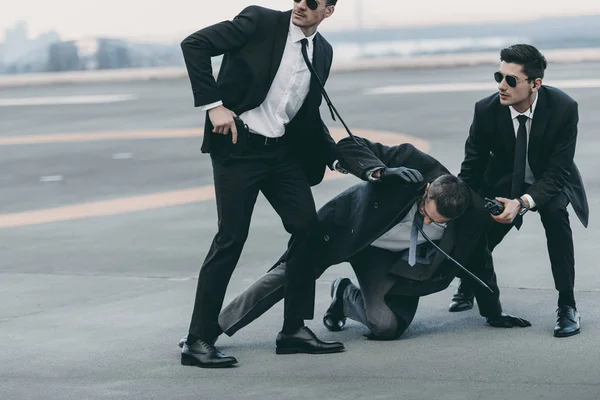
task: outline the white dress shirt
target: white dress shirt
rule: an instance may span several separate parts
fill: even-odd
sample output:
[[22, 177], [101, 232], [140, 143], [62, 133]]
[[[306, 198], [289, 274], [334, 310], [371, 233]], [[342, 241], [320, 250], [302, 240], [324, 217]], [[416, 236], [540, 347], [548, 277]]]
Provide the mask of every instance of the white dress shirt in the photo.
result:
[[[414, 215], [420, 202], [417, 200], [405, 217], [397, 224], [377, 239], [371, 244], [372, 246], [396, 252], [402, 251], [408, 249], [410, 244], [410, 238]], [[442, 237], [445, 229], [445, 225], [437, 225], [432, 223], [423, 225], [423, 230], [432, 241], [440, 240]], [[417, 244], [423, 243], [426, 241], [419, 231], [418, 236]]]
[[[532, 106], [522, 113], [520, 113], [511, 106], [509, 107], [514, 128], [515, 136], [518, 134], [519, 122], [517, 117], [521, 115], [528, 117], [528, 121], [526, 122], [526, 126], [528, 142], [528, 146], [527, 150], [529, 149], [529, 141], [531, 129], [532, 122], [538, 99], [540, 94], [538, 92]], [[525, 183], [531, 184], [535, 182], [534, 176], [529, 164], [528, 155], [529, 151], [527, 151], [526, 160], [525, 179]], [[529, 194], [525, 194], [522, 196], [528, 199], [531, 208], [535, 207], [535, 202]]]
[[[284, 136], [286, 126], [294, 117], [302, 106], [308, 94], [310, 88], [311, 74], [305, 62], [301, 52], [302, 47], [301, 40], [305, 38], [308, 40], [307, 53], [311, 63], [313, 56], [313, 40], [316, 32], [307, 38], [300, 28], [293, 24], [290, 18], [290, 25], [282, 59], [278, 70], [264, 102], [257, 108], [244, 112], [239, 116], [249, 128], [251, 132], [272, 138]], [[200, 107], [203, 112], [223, 104], [221, 101]]]

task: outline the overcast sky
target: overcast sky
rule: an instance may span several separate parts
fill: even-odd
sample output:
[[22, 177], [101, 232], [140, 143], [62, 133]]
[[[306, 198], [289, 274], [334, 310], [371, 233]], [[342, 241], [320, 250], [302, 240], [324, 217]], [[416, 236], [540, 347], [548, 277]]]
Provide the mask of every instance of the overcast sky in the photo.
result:
[[[4, 39], [4, 30], [19, 20], [27, 20], [32, 37], [52, 29], [57, 30], [66, 39], [85, 36], [103, 35], [107, 36], [156, 39], [178, 39], [207, 25], [226, 19], [230, 19], [248, 4], [257, 4], [280, 10], [290, 9], [294, 0], [160, 0], [3, 0], [0, 12], [0, 37]], [[504, 0], [500, 1], [482, 0], [339, 0], [335, 14], [321, 26], [322, 31], [354, 28], [358, 24], [357, 11], [362, 1], [363, 20], [366, 27], [423, 25], [453, 22], [500, 21], [522, 20], [545, 16], [600, 14], [600, 0], [572, 0], [568, 1], [550, 0]]]

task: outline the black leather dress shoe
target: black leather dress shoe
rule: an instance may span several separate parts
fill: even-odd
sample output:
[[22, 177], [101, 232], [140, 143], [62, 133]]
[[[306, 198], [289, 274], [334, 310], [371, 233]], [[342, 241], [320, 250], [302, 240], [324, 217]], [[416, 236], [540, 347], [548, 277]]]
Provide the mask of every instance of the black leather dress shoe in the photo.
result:
[[567, 337], [575, 335], [580, 333], [580, 314], [578, 310], [571, 306], [565, 305], [559, 307], [556, 312], [557, 316], [556, 323], [554, 330], [554, 337]]
[[469, 310], [473, 308], [474, 300], [474, 294], [470, 287], [463, 285], [462, 280], [461, 283], [454, 294], [452, 298], [451, 302], [449, 306], [449, 312], [459, 312]]
[[345, 349], [343, 344], [339, 342], [327, 342], [319, 340], [316, 336], [310, 329], [305, 326], [291, 334], [285, 334], [282, 332], [279, 333], [276, 340], [276, 354], [294, 354], [298, 353], [319, 354], [335, 353], [344, 351]]
[[331, 289], [331, 293], [332, 301], [323, 318], [323, 323], [328, 330], [333, 331], [340, 331], [344, 328], [346, 320], [343, 310], [343, 293], [345, 289], [352, 282], [347, 278], [338, 278], [332, 282]]
[[215, 346], [201, 340], [197, 340], [191, 345], [184, 343], [182, 348], [181, 357], [181, 364], [188, 366], [196, 366], [204, 368], [223, 368], [232, 366], [238, 362], [235, 357], [225, 355], [216, 349]]

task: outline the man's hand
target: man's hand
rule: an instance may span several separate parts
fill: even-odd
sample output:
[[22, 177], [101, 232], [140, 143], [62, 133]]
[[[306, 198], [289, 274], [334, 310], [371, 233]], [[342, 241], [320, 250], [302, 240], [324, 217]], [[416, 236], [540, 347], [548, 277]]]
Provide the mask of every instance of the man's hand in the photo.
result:
[[500, 197], [495, 198], [504, 205], [504, 212], [496, 216], [492, 215], [492, 217], [496, 222], [504, 224], [508, 224], [512, 223], [515, 217], [520, 213], [521, 207], [519, 201], [515, 199], [508, 199]]
[[235, 113], [221, 105], [216, 107], [209, 110], [208, 112], [210, 120], [214, 128], [212, 132], [227, 135], [231, 130], [232, 138], [232, 143], [235, 144], [237, 143], [237, 131], [234, 118], [238, 116]]
[[518, 327], [530, 327], [531, 323], [524, 319], [507, 314], [502, 313], [499, 317], [489, 318], [486, 320], [489, 325], [493, 327], [507, 328]]
[[398, 167], [394, 168], [384, 168], [381, 170], [376, 171], [377, 175], [373, 176], [382, 180], [394, 179], [398, 179], [398, 178], [410, 183], [416, 183], [423, 182], [423, 177], [421, 173], [417, 170], [404, 167]]

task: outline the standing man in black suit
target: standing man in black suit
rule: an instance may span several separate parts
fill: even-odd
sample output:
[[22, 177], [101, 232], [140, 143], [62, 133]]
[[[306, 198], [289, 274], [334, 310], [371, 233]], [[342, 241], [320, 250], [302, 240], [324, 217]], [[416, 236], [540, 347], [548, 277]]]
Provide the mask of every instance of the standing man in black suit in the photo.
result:
[[[528, 321], [503, 313], [491, 257], [487, 249], [485, 231], [492, 220], [484, 208], [482, 199], [436, 160], [407, 143], [390, 147], [361, 138], [356, 138], [359, 145], [350, 138], [343, 138], [337, 145], [341, 166], [349, 172], [366, 181], [353, 186], [333, 198], [318, 211], [320, 244], [311, 250], [319, 255], [310, 267], [315, 269], [315, 279], [331, 266], [344, 262], [350, 262], [359, 280], [360, 289], [345, 278], [334, 280], [331, 290], [332, 302], [323, 319], [325, 326], [332, 331], [342, 330], [347, 316], [369, 327], [369, 338], [383, 340], [399, 338], [412, 322], [420, 297], [446, 289], [461, 269], [425, 240], [417, 225], [437, 245], [488, 285], [492, 291], [478, 284], [474, 286], [481, 314], [494, 327], [530, 326]], [[224, 308], [219, 317], [219, 323], [225, 333], [230, 336], [263, 314], [282, 298], [287, 266], [293, 260], [287, 251], [272, 269]]]
[[[218, 217], [218, 230], [200, 271], [194, 307], [186, 343], [182, 349], [181, 364], [205, 367], [228, 367], [238, 362], [234, 357], [221, 354], [213, 344], [222, 332], [217, 321], [228, 283], [238, 261], [248, 234], [251, 216], [260, 190], [281, 218], [285, 229], [293, 235], [289, 243], [289, 254], [292, 259], [286, 274], [284, 323], [276, 341], [278, 353], [330, 353], [345, 350], [339, 342], [321, 342], [304, 324], [304, 319], [313, 319], [315, 286], [310, 253], [301, 250], [311, 246], [317, 215], [311, 188], [322, 180], [326, 165], [333, 169], [335, 144], [320, 116], [321, 93], [317, 78], [312, 76], [307, 63], [312, 63], [319, 79], [326, 82], [332, 62], [332, 46], [316, 31], [320, 23], [334, 13], [337, 0], [294, 0], [293, 10], [282, 12], [255, 6], [249, 6], [233, 19], [203, 29], [187, 37], [181, 44], [193, 92], [195, 105], [207, 113], [202, 151], [210, 153], [213, 169]], [[224, 55], [218, 77], [214, 79], [211, 66], [211, 57]]]
[[[473, 189], [488, 198], [495, 198], [504, 205], [504, 213], [493, 217], [495, 221], [489, 232], [489, 250], [493, 250], [513, 227], [520, 228], [525, 213], [530, 210], [539, 212], [545, 230], [550, 261], [556, 289], [559, 293], [557, 315], [554, 337], [572, 336], [580, 332], [580, 316], [573, 293], [575, 272], [573, 239], [566, 207], [570, 202], [583, 225], [587, 227], [589, 213], [587, 200], [581, 177], [574, 161], [577, 135], [578, 105], [572, 98], [558, 89], [541, 85], [547, 63], [543, 55], [532, 45], [518, 44], [501, 50], [500, 70], [494, 74], [498, 87], [498, 92], [476, 103], [474, 117], [466, 143], [464, 159], [459, 176]], [[461, 311], [473, 308], [472, 282], [463, 278], [450, 304], [450, 311]]]

